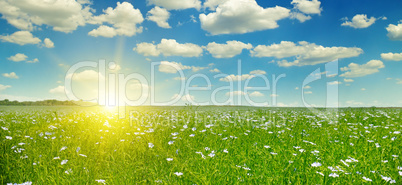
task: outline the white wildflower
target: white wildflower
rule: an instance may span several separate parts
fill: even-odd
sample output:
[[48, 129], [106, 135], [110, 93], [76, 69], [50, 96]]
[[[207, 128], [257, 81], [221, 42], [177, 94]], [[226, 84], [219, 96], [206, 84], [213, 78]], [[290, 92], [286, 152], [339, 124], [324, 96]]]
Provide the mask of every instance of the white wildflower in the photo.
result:
[[105, 184], [106, 181], [102, 179], [98, 179], [100, 180], [94, 180], [99, 183]]
[[178, 176], [180, 176], [184, 174], [181, 172], [175, 172], [174, 174]]
[[315, 162], [310, 165], [313, 167], [317, 167], [322, 166], [322, 164], [318, 162]]
[[363, 179], [366, 181], [367, 181], [371, 182], [372, 180], [371, 179], [364, 176], [363, 175]]
[[62, 160], [61, 163], [61, 165], [63, 165], [67, 163], [69, 161], [67, 160]]
[[321, 172], [316, 171], [316, 173], [322, 175], [320, 176], [324, 176], [325, 175]]
[[333, 178], [338, 177], [339, 177], [339, 175], [335, 173], [332, 173], [328, 175], [331, 177], [335, 177]]

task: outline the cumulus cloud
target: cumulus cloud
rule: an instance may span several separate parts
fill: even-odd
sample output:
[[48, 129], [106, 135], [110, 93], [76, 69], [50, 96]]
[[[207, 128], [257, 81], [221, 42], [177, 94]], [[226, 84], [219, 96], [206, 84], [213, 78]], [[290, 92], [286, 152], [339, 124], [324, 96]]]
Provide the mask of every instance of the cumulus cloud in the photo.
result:
[[15, 72], [10, 72], [12, 73], [4, 73], [3, 76], [7, 78], [14, 79], [19, 79], [19, 75], [18, 77]]
[[163, 7], [169, 10], [180, 10], [185, 9], [194, 8], [198, 10], [201, 8], [201, 1], [197, 0], [148, 0], [148, 4], [153, 5], [151, 4], [158, 6]]
[[0, 84], [0, 91], [6, 90], [7, 89], [12, 87], [9, 85], [4, 85]]
[[402, 23], [397, 24], [399, 25], [389, 24], [386, 28], [386, 29], [388, 32], [387, 36], [392, 40], [397, 40], [402, 41]]
[[351, 63], [346, 67], [341, 68], [341, 71], [345, 71], [346, 72], [340, 75], [342, 77], [352, 78], [357, 77], [361, 77], [379, 72], [379, 68], [380, 69], [385, 67], [382, 61], [378, 60], [372, 60], [364, 64], [360, 65], [355, 63]]
[[137, 51], [136, 52], [145, 56], [159, 56], [161, 52], [160, 51], [157, 47], [157, 45], [155, 45], [152, 43], [146, 43], [145, 42], [137, 44], [135, 48], [133, 48], [133, 51]]
[[219, 44], [214, 42], [210, 43], [206, 46], [207, 51], [212, 54], [213, 57], [216, 58], [231, 58], [241, 53], [243, 49], [251, 49], [252, 47], [252, 45], [250, 44], [246, 44], [242, 42], [233, 40], [234, 41], [227, 41], [226, 44]]
[[255, 97], [261, 97], [265, 95], [263, 94], [262, 93], [258, 91], [253, 91], [255, 92], [249, 93], [250, 96]]
[[95, 37], [101, 36], [104, 37], [111, 38], [117, 35], [117, 34], [116, 30], [112, 27], [107, 26], [103, 25], [99, 26], [98, 28], [94, 29], [87, 34]]
[[147, 20], [149, 20], [155, 22], [159, 27], [166, 28], [171, 28], [171, 27], [167, 21], [169, 19], [170, 15], [170, 13], [165, 9], [157, 6], [147, 12]]
[[28, 31], [18, 31], [10, 35], [2, 35], [0, 36], [0, 40], [2, 40], [2, 42], [8, 42], [17, 44], [21, 45], [32, 44], [37, 44], [41, 42], [41, 41], [39, 38], [35, 37]]
[[218, 5], [215, 12], [212, 12], [208, 14], [200, 14], [199, 18], [201, 22], [201, 27], [208, 32], [213, 35], [226, 34], [238, 34], [251, 32], [270, 29], [273, 29], [278, 27], [277, 21], [287, 18], [290, 14], [290, 10], [286, 8], [278, 6], [274, 7], [264, 8], [258, 5], [255, 0], [230, 0]]
[[54, 94], [60, 94], [65, 93], [65, 87], [63, 86], [59, 86], [55, 88], [49, 90], [49, 93]]
[[54, 44], [49, 38], [45, 38], [44, 41], [44, 46], [47, 48], [54, 48]]
[[206, 0], [203, 5], [203, 8], [206, 9], [208, 8], [210, 10], [215, 11], [217, 6], [224, 3], [225, 2], [229, 0]]
[[39, 62], [39, 61], [36, 57], [35, 59], [27, 61], [27, 63], [35, 63]]
[[293, 0], [291, 3], [295, 8], [296, 9], [303, 13], [308, 14], [320, 14], [322, 10], [321, 6], [320, 8], [321, 2], [317, 0]]
[[255, 74], [264, 75], [267, 73], [265, 71], [261, 70], [254, 70], [249, 73], [251, 74]]
[[229, 96], [237, 96], [246, 95], [246, 93], [242, 91], [232, 91], [228, 92], [224, 95]]
[[93, 17], [90, 23], [99, 24], [107, 23], [113, 26], [102, 25], [95, 29], [89, 32], [88, 35], [96, 37], [100, 36], [105, 37], [109, 37], [109, 38], [113, 37], [117, 35], [124, 36], [132, 36], [138, 33], [141, 33], [143, 29], [142, 27], [137, 25], [142, 23], [144, 19], [139, 9], [135, 9], [131, 3], [125, 2], [122, 3], [118, 2], [116, 8], [109, 7], [105, 10], [102, 11], [105, 13], [98, 16]]
[[300, 21], [302, 23], [306, 21], [311, 19], [312, 17], [310, 15], [306, 15], [302, 13], [296, 12], [291, 12], [290, 17], [292, 19], [296, 19]]
[[0, 13], [2, 14], [2, 18], [7, 20], [8, 23], [19, 29], [31, 31], [37, 26], [47, 25], [53, 27], [53, 30], [67, 33], [76, 30], [78, 26], [84, 26], [88, 20], [92, 15], [92, 9], [88, 6], [83, 6], [84, 3], [82, 4], [73, 0], [57, 0], [59, 1], [51, 0], [20, 0], [16, 1], [12, 0], [4, 0], [0, 2]]
[[219, 69], [215, 68], [210, 70], [208, 70], [212, 73], [220, 73], [221, 71]]
[[145, 56], [159, 56], [159, 54], [163, 54], [165, 56], [175, 56], [192, 57], [196, 57], [201, 56], [201, 55], [203, 51], [202, 47], [199, 46], [195, 44], [189, 43], [180, 44], [174, 39], [163, 39], [160, 41], [162, 42], [157, 45], [155, 45], [151, 43], [140, 43], [136, 45], [136, 48], [133, 48], [134, 51]]
[[374, 24], [377, 19], [374, 17], [367, 18], [367, 15], [365, 14], [358, 14], [354, 16], [351, 21], [347, 21], [349, 20], [346, 18], [344, 19], [346, 20], [345, 22], [340, 25], [342, 26], [349, 26], [355, 28], [366, 28]]
[[333, 82], [329, 82], [328, 85], [338, 85], [343, 83], [339, 81], [331, 81]]
[[254, 75], [246, 74], [240, 75], [236, 75], [232, 74], [227, 76], [223, 78], [218, 79], [221, 81], [227, 82], [236, 81], [243, 81], [250, 78], [254, 78]]
[[173, 62], [165, 61], [161, 61], [158, 69], [160, 72], [167, 73], [177, 73], [179, 68], [179, 70], [187, 70], [191, 69], [194, 72], [201, 71], [199, 70], [207, 69], [208, 67], [190, 66], [183, 65], [183, 64], [172, 61]]
[[17, 55], [11, 56], [8, 58], [7, 59], [11, 61], [17, 62], [24, 61], [28, 58], [25, 54], [19, 53], [15, 54]]
[[345, 77], [344, 82], [351, 83], [349, 82], [354, 82], [354, 80], [352, 79], [346, 79]]
[[257, 57], [274, 57], [278, 59], [288, 58], [291, 57], [296, 59], [292, 62], [288, 62], [287, 60], [277, 61], [278, 65], [284, 67], [295, 66], [314, 65], [329, 62], [337, 59], [354, 57], [359, 55], [364, 52], [362, 49], [355, 47], [326, 47], [312, 43], [309, 43], [304, 41], [298, 42], [298, 44], [288, 41], [283, 41], [279, 44], [265, 45], [259, 45], [251, 51], [252, 56]]
[[381, 58], [385, 60], [400, 61], [402, 61], [402, 53], [393, 53], [389, 52], [391, 53], [383, 53], [381, 54]]

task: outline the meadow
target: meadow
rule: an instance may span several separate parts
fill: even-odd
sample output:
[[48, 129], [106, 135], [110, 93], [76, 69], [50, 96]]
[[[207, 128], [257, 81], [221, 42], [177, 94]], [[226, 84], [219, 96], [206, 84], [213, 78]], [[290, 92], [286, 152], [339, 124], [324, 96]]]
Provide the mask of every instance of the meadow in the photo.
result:
[[97, 107], [5, 107], [0, 107], [0, 183], [35, 184], [264, 184], [371, 184], [402, 183], [402, 121], [402, 109], [368, 108], [346, 108], [315, 113], [303, 108], [208, 107], [145, 107], [131, 108], [125, 119], [119, 119], [116, 110]]

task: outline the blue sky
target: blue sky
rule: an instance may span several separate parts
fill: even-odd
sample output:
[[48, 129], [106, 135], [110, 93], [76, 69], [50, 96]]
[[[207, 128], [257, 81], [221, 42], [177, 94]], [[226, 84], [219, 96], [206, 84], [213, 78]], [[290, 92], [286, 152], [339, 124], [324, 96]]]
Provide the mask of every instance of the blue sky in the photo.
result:
[[[66, 79], [72, 80], [72, 90], [78, 99], [91, 100], [98, 97], [98, 68], [87, 67], [77, 70], [71, 78], [65, 73], [73, 66], [86, 61], [106, 60], [106, 64], [114, 61], [118, 66], [113, 70], [108, 69], [104, 75], [108, 85], [125, 90], [126, 98], [134, 101], [141, 97], [145, 97], [144, 105], [150, 104], [153, 97], [156, 104], [182, 105], [189, 102], [193, 104], [233, 104], [267, 106], [304, 106], [303, 100], [311, 105], [325, 106], [328, 86], [338, 86], [339, 106], [402, 106], [402, 77], [400, 72], [402, 68], [402, 16], [400, 12], [402, 2], [397, 0], [373, 1], [360, 0], [352, 1], [326, 1], [310, 0], [270, 1], [240, 0], [185, 0], [111, 1], [65, 0], [61, 1], [27, 0], [20, 1], [0, 0], [0, 8], [0, 36], [0, 99], [20, 100], [66, 99]], [[131, 80], [124, 87], [107, 77], [120, 74], [141, 74], [149, 83]], [[322, 78], [303, 87], [303, 81], [318, 68]], [[180, 94], [182, 81], [192, 87], [201, 87]], [[245, 88], [245, 83], [255, 87], [267, 86], [262, 76], [269, 81], [269, 89]], [[325, 69], [326, 64], [337, 59], [337, 67]], [[183, 79], [171, 66], [180, 67], [184, 73]], [[205, 79], [197, 77], [189, 81], [193, 75], [205, 76], [210, 81], [209, 88]], [[156, 94], [141, 94], [141, 89], [153, 90]], [[282, 76], [273, 89], [274, 76]], [[118, 93], [111, 89], [107, 94], [113, 97]], [[155, 86], [150, 85], [151, 79], [155, 80]], [[151, 74], [153, 64], [155, 76]], [[241, 60], [240, 75], [238, 65]], [[108, 100], [110, 105], [115, 101]]]

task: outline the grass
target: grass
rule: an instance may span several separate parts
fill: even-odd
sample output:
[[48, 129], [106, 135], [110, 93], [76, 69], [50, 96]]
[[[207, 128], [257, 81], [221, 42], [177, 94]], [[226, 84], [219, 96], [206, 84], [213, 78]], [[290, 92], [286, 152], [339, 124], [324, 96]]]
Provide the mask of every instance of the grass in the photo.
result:
[[[137, 112], [130, 118], [118, 119], [117, 113], [100, 108], [42, 107], [1, 107], [0, 112], [0, 184], [31, 182], [35, 184], [98, 184], [97, 179], [107, 184], [247, 184], [366, 184], [402, 183], [402, 162], [401, 121], [402, 113], [400, 109], [385, 109], [363, 108], [334, 110], [318, 114], [314, 114], [306, 109], [296, 108], [205, 107], [193, 109], [182, 107], [131, 108]], [[68, 160], [66, 164], [61, 165], [63, 160]]]

